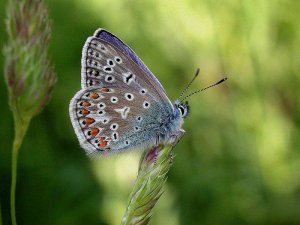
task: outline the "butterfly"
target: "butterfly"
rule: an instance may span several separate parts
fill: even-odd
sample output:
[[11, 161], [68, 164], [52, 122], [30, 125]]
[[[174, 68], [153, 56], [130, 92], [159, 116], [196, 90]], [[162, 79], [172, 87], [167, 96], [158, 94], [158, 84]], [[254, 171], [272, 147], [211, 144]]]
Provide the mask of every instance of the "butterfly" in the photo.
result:
[[[77, 92], [70, 102], [69, 111], [72, 124], [81, 146], [85, 150], [87, 154], [92, 156], [99, 155], [107, 155], [137, 149], [144, 150], [159, 144], [166, 144], [172, 142], [183, 135], [184, 131], [181, 127], [189, 112], [189, 103], [182, 100], [197, 92], [195, 92], [182, 99], [177, 99], [174, 104], [169, 100], [163, 87], [157, 79], [138, 56], [122, 41], [117, 37], [104, 29], [97, 29], [94, 34], [86, 40], [82, 53], [81, 66], [81, 90]], [[198, 71], [194, 78], [198, 75]], [[193, 79], [188, 86], [192, 83]]]

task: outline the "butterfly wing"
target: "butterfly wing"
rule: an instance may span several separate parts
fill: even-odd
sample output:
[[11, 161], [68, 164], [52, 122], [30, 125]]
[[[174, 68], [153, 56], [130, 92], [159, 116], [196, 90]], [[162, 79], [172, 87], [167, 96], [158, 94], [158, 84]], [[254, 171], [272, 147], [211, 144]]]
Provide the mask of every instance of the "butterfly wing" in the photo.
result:
[[160, 88], [160, 91], [164, 91], [163, 92], [168, 100], [166, 93], [162, 85], [143, 62], [132, 49], [128, 46], [121, 40], [117, 37], [111, 33], [105, 30], [100, 28], [101, 29], [96, 30], [94, 34], [94, 37], [96, 37], [109, 43], [122, 52], [134, 62], [140, 69], [144, 71], [144, 74], [150, 78], [151, 80], [155, 82], [155, 86]]
[[[126, 63], [135, 64], [138, 69], [139, 74], [138, 75], [142, 80], [146, 80], [150, 81], [152, 86], [156, 89], [156, 93], [158, 93], [162, 99], [172, 105], [163, 87], [156, 77], [152, 73], [139, 57], [135, 54], [133, 50], [122, 41], [114, 35], [107, 31], [103, 29], [99, 29], [95, 31], [94, 36], [88, 38], [84, 46], [82, 53], [81, 68], [82, 68], [81, 75], [82, 79], [81, 84], [83, 88], [99, 84], [99, 80], [94, 78], [101, 72], [101, 65], [97, 71], [97, 66], [101, 57], [101, 53], [112, 53], [108, 56], [112, 57], [119, 53], [118, 52], [122, 54], [126, 60], [122, 66], [127, 66]], [[109, 55], [104, 55], [104, 57]], [[105, 47], [108, 45], [108, 48]]]
[[81, 145], [88, 154], [117, 152], [131, 148], [153, 139], [156, 134], [149, 131], [159, 125], [157, 116], [158, 112], [162, 120], [173, 112], [173, 107], [164, 90], [159, 82], [133, 51], [117, 38], [108, 32], [103, 30], [98, 30], [93, 37], [88, 38], [83, 49], [82, 60], [82, 90], [75, 95], [70, 104], [70, 110], [71, 120], [76, 133]]

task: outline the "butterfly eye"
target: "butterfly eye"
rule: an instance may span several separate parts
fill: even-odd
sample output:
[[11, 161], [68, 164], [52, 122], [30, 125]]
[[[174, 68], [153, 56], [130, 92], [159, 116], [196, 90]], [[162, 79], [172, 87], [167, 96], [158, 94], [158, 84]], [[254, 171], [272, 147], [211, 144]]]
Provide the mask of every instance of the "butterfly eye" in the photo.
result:
[[187, 116], [188, 112], [188, 106], [187, 105], [183, 106], [184, 105], [180, 105], [179, 104], [178, 109], [180, 113], [181, 117], [185, 118]]
[[183, 116], [185, 112], [184, 108], [181, 106], [178, 107], [178, 108], [180, 112], [181, 115]]

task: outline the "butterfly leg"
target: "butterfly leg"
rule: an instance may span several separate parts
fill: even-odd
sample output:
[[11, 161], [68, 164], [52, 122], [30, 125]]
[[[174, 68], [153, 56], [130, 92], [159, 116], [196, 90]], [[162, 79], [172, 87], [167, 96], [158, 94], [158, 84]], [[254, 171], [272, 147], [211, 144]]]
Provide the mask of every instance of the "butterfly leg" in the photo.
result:
[[171, 139], [170, 143], [172, 143], [173, 147], [174, 148], [179, 142], [185, 133], [186, 132], [182, 129], [181, 128], [178, 132], [172, 135], [171, 135], [170, 139]]
[[182, 129], [181, 128], [178, 132], [170, 137], [171, 141], [170, 142], [172, 145], [172, 151], [170, 153], [170, 158], [169, 163], [172, 164], [173, 164], [174, 155], [173, 150], [175, 147], [179, 142], [185, 133], [186, 132]]

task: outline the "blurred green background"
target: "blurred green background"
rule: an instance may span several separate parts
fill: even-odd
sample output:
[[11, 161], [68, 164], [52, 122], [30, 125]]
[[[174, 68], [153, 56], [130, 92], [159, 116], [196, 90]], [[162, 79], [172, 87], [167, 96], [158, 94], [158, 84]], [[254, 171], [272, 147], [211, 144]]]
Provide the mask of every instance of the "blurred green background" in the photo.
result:
[[[178, 225], [189, 224], [213, 225], [274, 224], [283, 225], [300, 224], [300, 15], [300, 1], [288, 0], [227, 0], [223, 1], [209, 0], [168, 1], [162, 0], [132, 1], [102, 0], [46, 0], [52, 22], [52, 39], [49, 53], [55, 65], [58, 79], [51, 102], [42, 113], [33, 119], [19, 155], [17, 193], [17, 219], [19, 224], [68, 225], [99, 224], [112, 225], [119, 224], [127, 203], [128, 197], [136, 175], [140, 153], [125, 154], [95, 161], [89, 160], [80, 148], [69, 119], [68, 110], [69, 101], [80, 87], [80, 68], [81, 50], [86, 39], [100, 26], [115, 34], [131, 46], [162, 83], [171, 99], [175, 100], [193, 75], [197, 67], [201, 67], [201, 75], [192, 86], [191, 90], [202, 88], [227, 75], [229, 79], [226, 83], [190, 98], [191, 112], [184, 125], [187, 133], [175, 149], [176, 155], [163, 196], [159, 201], [150, 224]], [[9, 199], [11, 150], [13, 138], [13, 119], [7, 103], [8, 98], [3, 73], [3, 54], [0, 58], [0, 97], [1, 101], [0, 138], [0, 192], [3, 222], [10, 225], [9, 210]], [[0, 1], [0, 38], [1, 50], [6, 38], [4, 23], [6, 1]]]

